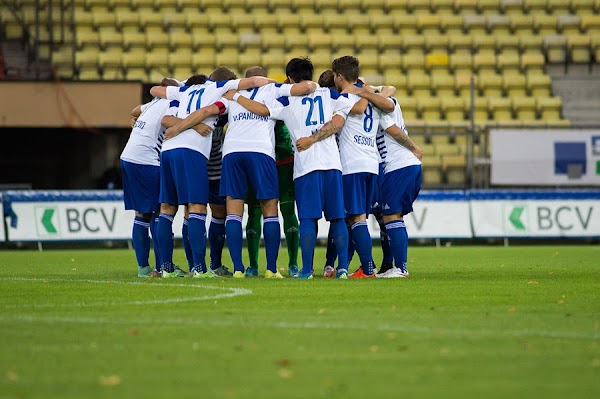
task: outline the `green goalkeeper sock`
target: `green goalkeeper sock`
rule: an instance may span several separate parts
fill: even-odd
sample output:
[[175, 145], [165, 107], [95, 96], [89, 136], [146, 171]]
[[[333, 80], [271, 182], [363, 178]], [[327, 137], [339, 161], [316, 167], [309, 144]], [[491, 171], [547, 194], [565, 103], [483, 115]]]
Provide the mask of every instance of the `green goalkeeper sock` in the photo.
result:
[[284, 225], [284, 229], [288, 253], [289, 259], [289, 266], [298, 265], [299, 232], [298, 226], [298, 220], [295, 213], [295, 207], [293, 202], [280, 203], [280, 209], [283, 217]]
[[248, 214], [248, 218], [246, 226], [246, 235], [249, 255], [250, 267], [254, 268], [258, 268], [258, 256], [261, 234], [261, 222], [262, 212], [260, 206], [258, 207], [249, 207]]

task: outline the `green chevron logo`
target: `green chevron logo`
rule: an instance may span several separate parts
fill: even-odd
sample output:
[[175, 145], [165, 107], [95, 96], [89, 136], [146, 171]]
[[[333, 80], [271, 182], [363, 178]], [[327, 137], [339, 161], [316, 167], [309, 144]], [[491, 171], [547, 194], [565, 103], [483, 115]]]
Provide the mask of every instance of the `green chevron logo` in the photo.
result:
[[52, 221], [52, 219], [55, 213], [56, 209], [57, 208], [45, 208], [42, 214], [42, 216], [40, 220], [42, 225], [48, 234], [54, 234], [58, 233], [58, 232]]
[[511, 212], [508, 219], [512, 225], [516, 230], [520, 230], [522, 231], [526, 230], [526, 228], [521, 219], [521, 217], [525, 208], [521, 206], [517, 207], [514, 207]]

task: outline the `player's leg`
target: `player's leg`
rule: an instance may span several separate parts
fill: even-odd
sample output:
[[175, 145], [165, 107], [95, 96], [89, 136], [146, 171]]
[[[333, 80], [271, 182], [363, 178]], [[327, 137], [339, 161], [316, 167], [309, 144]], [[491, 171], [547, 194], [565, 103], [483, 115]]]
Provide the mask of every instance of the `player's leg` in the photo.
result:
[[278, 214], [279, 189], [277, 169], [276, 164], [274, 159], [267, 155], [259, 153], [244, 153], [244, 157], [247, 166], [246, 168], [248, 179], [260, 203], [263, 216], [263, 234], [265, 242], [265, 250], [267, 262], [265, 276], [267, 278], [284, 278], [277, 270], [277, 262], [279, 249], [281, 242], [281, 229]]
[[245, 268], [243, 264], [242, 255], [243, 238], [242, 229], [242, 219], [244, 208], [244, 199], [247, 193], [248, 188], [248, 184], [246, 176], [246, 164], [242, 153], [230, 153], [224, 157], [222, 170], [220, 194], [226, 197], [226, 202], [227, 214], [225, 226], [226, 238], [234, 269], [233, 277], [238, 278], [244, 277]]
[[336, 278], [348, 278], [348, 272], [347, 268], [348, 262], [348, 232], [345, 221], [345, 211], [343, 193], [342, 173], [336, 169], [323, 172], [323, 184], [322, 188], [324, 196], [328, 200], [323, 203], [323, 209], [325, 217], [331, 223], [333, 238], [338, 254], [338, 265], [336, 273]]
[[187, 262], [189, 272], [191, 273], [194, 265], [193, 254], [191, 248], [189, 237], [189, 209], [186, 205], [184, 216], [182, 228], [182, 241]]
[[205, 203], [188, 203], [189, 215], [188, 219], [190, 244], [193, 260], [193, 265], [192, 272], [194, 277], [200, 277], [208, 274], [206, 264], [206, 224], [207, 208]]
[[407, 269], [408, 241], [408, 234], [404, 223], [403, 216], [413, 211], [412, 205], [419, 193], [421, 181], [421, 166], [411, 166], [391, 172], [385, 176], [383, 188], [383, 196], [384, 204], [388, 205], [384, 211], [384, 217], [385, 227], [390, 240], [390, 245], [394, 260], [395, 268], [391, 269], [387, 272], [383, 273], [380, 277], [407, 277], [409, 274]]
[[288, 254], [288, 271], [290, 276], [295, 276], [298, 272], [298, 260], [299, 238], [299, 226], [298, 219], [296, 215], [295, 204], [295, 198], [293, 178], [293, 162], [277, 166], [279, 185], [279, 193], [280, 203], [279, 207], [282, 215], [284, 226], [284, 231]]
[[359, 256], [361, 264], [360, 270], [352, 274], [350, 278], [357, 278], [374, 277], [374, 268], [372, 256], [372, 240], [367, 225], [367, 212], [370, 211], [373, 195], [372, 188], [375, 183], [376, 174], [366, 173], [356, 173], [343, 176], [344, 200], [351, 232], [349, 235]]
[[385, 225], [382, 212], [380, 212], [375, 215], [378, 224], [380, 228], [380, 242], [382, 250], [383, 256], [382, 263], [377, 274], [384, 273], [388, 270], [393, 267], [393, 256], [391, 251], [390, 242]]
[[335, 262], [337, 258], [337, 250], [335, 246], [335, 242], [333, 236], [333, 230], [331, 224], [330, 224], [328, 232], [326, 251], [326, 258], [325, 265], [323, 269], [323, 276], [327, 278], [333, 277], [335, 274]]
[[262, 210], [260, 205], [253, 190], [249, 187], [246, 201], [248, 208], [248, 217], [246, 227], [246, 236], [249, 258], [249, 265], [244, 274], [251, 277], [258, 276], [258, 261], [262, 224]]
[[220, 185], [220, 179], [218, 180], [209, 180], [209, 204], [211, 211], [211, 221], [209, 227], [208, 234], [210, 250], [210, 267], [217, 275], [224, 276], [231, 276], [232, 274], [222, 263], [222, 254], [225, 242], [225, 225], [226, 213], [225, 198], [219, 195]]

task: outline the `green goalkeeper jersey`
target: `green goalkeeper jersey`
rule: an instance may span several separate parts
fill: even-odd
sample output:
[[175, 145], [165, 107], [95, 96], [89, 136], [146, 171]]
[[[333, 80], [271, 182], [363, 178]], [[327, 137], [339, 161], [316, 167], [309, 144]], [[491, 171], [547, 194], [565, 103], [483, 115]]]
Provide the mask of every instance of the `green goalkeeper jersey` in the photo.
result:
[[285, 124], [281, 121], [277, 121], [275, 127], [275, 147], [276, 161], [278, 165], [292, 162], [293, 160], [294, 153], [291, 140], [288, 129]]

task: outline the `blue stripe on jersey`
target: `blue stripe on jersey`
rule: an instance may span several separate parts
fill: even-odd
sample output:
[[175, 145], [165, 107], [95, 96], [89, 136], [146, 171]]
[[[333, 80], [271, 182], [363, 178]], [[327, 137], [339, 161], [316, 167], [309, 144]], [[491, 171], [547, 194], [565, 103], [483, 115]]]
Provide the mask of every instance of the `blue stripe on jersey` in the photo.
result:
[[275, 83], [275, 87], [279, 88], [284, 84], [279, 83]]
[[283, 96], [278, 98], [277, 97], [277, 102], [278, 101], [284, 106], [288, 106], [289, 104], [289, 98], [287, 96]]
[[216, 84], [217, 88], [220, 88], [224, 86], [228, 81], [226, 80], [224, 81], [217, 81]]
[[331, 98], [335, 100], [339, 98], [340, 94], [340, 93], [335, 90], [331, 88], [330, 87], [330, 92]]
[[393, 97], [390, 96], [389, 98], [393, 101], [396, 106], [398, 104], [397, 100]]
[[179, 107], [179, 101], [175, 100], [172, 100], [169, 105], [169, 107]]
[[183, 92], [187, 90], [190, 86], [182, 86], [179, 88], [179, 92]]

